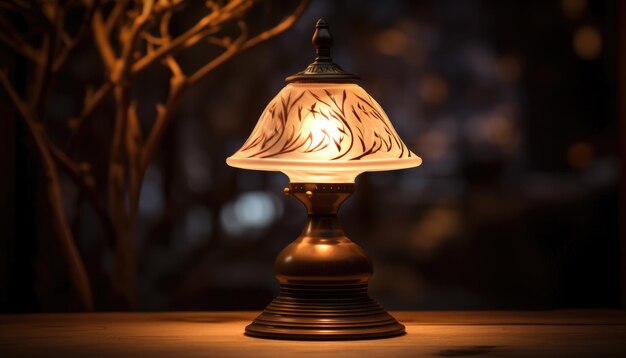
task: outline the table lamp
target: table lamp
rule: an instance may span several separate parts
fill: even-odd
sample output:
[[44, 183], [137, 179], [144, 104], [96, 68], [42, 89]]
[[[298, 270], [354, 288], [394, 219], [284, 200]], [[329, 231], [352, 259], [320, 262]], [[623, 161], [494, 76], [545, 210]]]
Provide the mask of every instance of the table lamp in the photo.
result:
[[405, 327], [368, 295], [368, 281], [373, 272], [372, 263], [363, 249], [345, 236], [337, 220], [338, 208], [354, 190], [356, 176], [365, 171], [379, 171], [415, 167], [421, 164], [421, 159], [409, 150], [399, 137], [382, 108], [364, 89], [355, 83], [360, 78], [341, 69], [329, 56], [333, 40], [326, 22], [320, 18], [312, 39], [316, 54], [315, 60], [305, 70], [286, 78], [287, 84], [269, 104], [263, 112], [250, 136], [240, 149], [226, 160], [230, 166], [256, 170], [281, 171], [289, 177], [290, 183], [283, 193], [293, 196], [305, 205], [308, 215], [305, 227], [301, 235], [278, 255], [274, 265], [275, 274], [280, 286], [280, 293], [245, 330], [246, 335], [263, 338], [305, 340], [340, 340], [383, 338], [405, 334]]

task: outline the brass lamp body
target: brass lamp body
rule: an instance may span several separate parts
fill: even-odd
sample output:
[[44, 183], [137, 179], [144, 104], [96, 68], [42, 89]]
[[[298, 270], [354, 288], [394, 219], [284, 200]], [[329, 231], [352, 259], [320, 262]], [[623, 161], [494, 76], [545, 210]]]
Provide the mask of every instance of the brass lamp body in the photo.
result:
[[340, 206], [354, 191], [355, 184], [318, 184], [290, 183], [284, 192], [295, 197], [307, 208], [308, 218], [302, 234], [279, 254], [274, 265], [275, 274], [280, 286], [280, 293], [254, 321], [246, 327], [245, 333], [250, 336], [264, 338], [306, 340], [339, 340], [385, 338], [405, 334], [405, 328], [382, 307], [368, 295], [368, 281], [373, 274], [372, 263], [363, 249], [344, 235], [337, 219], [337, 212]]

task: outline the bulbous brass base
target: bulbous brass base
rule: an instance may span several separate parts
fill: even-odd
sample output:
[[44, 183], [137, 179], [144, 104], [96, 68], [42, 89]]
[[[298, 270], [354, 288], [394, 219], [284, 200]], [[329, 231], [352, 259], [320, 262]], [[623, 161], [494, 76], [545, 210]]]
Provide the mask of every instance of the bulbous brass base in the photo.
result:
[[311, 184], [291, 183], [284, 193], [292, 194], [306, 206], [308, 213], [308, 220], [301, 236], [282, 251], [275, 261], [275, 273], [280, 285], [280, 293], [252, 323], [246, 327], [246, 335], [263, 338], [302, 340], [346, 340], [384, 338], [405, 334], [405, 327], [399, 323], [367, 294], [367, 283], [372, 274], [372, 265], [364, 250], [346, 237], [338, 224], [336, 214], [339, 207], [354, 190], [354, 184]]

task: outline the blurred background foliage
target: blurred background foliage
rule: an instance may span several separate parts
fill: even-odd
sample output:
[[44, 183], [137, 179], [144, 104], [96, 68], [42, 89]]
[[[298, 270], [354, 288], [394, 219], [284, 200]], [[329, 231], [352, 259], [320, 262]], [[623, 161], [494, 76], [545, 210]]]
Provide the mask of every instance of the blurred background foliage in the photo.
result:
[[[617, 122], [617, 1], [551, 1], [347, 1], [315, 0], [292, 30], [236, 58], [210, 75], [185, 97], [145, 177], [141, 195], [136, 241], [140, 310], [195, 310], [262, 309], [278, 289], [271, 268], [276, 254], [299, 234], [306, 216], [300, 203], [281, 194], [288, 179], [282, 174], [228, 168], [224, 159], [236, 151], [248, 136], [265, 105], [284, 85], [284, 77], [303, 69], [314, 58], [310, 40], [317, 17], [327, 19], [335, 38], [332, 58], [345, 69], [362, 77], [361, 85], [383, 106], [402, 139], [424, 162], [418, 169], [361, 174], [356, 192], [340, 212], [345, 233], [368, 251], [375, 265], [370, 294], [390, 309], [533, 309], [575, 307], [614, 307], [620, 305], [618, 185], [620, 174]], [[29, 196], [33, 201], [16, 212], [15, 243], [7, 243], [8, 269], [3, 307], [7, 310], [49, 311], [68, 310], [68, 286], [49, 232], [36, 165], [30, 155], [17, 149], [18, 170], [16, 200]], [[79, 244], [92, 284], [97, 309], [107, 310], [106, 291], [111, 268], [101, 228], [90, 207], [82, 207]], [[88, 53], [76, 57], [51, 101], [53, 113], [64, 119], [79, 107], [75, 84], [103, 76]], [[89, 125], [95, 136], [80, 144], [83, 155], [107, 160], [113, 103], [101, 108]], [[168, 87], [157, 70], [141, 76], [136, 97], [161, 98]], [[204, 63], [202, 49], [178, 60], [190, 68]], [[69, 203], [76, 193], [64, 186]], [[194, 21], [192, 12], [176, 21]]]

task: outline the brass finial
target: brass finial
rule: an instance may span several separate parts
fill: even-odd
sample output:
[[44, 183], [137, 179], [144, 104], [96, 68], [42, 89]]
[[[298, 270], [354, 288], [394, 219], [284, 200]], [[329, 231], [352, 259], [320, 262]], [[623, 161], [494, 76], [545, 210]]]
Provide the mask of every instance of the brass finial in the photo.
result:
[[327, 23], [324, 19], [319, 19], [316, 24], [316, 29], [314, 33], [312, 38], [312, 42], [315, 48], [316, 54], [315, 62], [332, 62], [332, 59], [330, 55], [330, 50], [333, 45], [333, 38], [330, 32], [329, 27]]
[[332, 60], [330, 50], [334, 42], [327, 22], [323, 19], [319, 19], [316, 24], [316, 28], [312, 38], [312, 42], [315, 48], [315, 59], [305, 70], [286, 78], [286, 83], [297, 82], [301, 82], [318, 83], [322, 82], [339, 83], [353, 83], [357, 81], [359, 77], [345, 71]]

